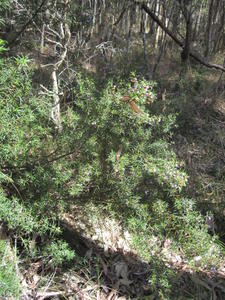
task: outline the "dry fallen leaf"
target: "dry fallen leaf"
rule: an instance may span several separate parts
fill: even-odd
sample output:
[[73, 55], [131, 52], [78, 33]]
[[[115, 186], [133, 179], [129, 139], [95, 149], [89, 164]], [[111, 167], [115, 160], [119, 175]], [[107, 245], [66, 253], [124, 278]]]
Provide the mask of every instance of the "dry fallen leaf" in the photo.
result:
[[107, 298], [107, 300], [113, 300], [115, 295], [115, 291], [111, 291]]

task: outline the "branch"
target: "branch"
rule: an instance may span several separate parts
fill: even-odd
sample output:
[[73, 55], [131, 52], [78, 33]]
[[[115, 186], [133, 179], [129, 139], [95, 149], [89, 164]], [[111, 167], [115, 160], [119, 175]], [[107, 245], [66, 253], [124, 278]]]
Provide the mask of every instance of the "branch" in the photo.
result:
[[140, 5], [140, 8], [144, 10], [153, 20], [154, 21], [171, 37], [180, 47], [183, 47], [183, 43], [173, 34], [173, 32], [168, 29], [158, 17], [155, 13], [150, 10], [150, 9], [146, 4], [135, 1], [136, 4]]
[[117, 26], [120, 22], [122, 19], [124, 14], [128, 8], [130, 6], [126, 7], [126, 1], [124, 5], [124, 6], [118, 18], [114, 23], [113, 26]]
[[75, 154], [75, 156], [74, 158], [78, 156], [80, 153], [80, 151], [84, 143], [77, 149], [73, 149], [73, 150], [58, 156], [56, 156], [50, 159], [45, 160], [47, 159], [46, 158], [55, 153], [51, 153], [50, 155], [43, 157], [43, 159], [39, 161], [32, 162], [29, 164], [24, 165], [20, 166], [9, 165], [5, 165], [1, 167], [2, 170], [6, 170], [11, 171], [16, 170], [20, 171], [31, 170], [36, 167], [40, 165], [45, 166], [50, 164], [63, 158], [65, 158], [73, 154]]
[[60, 296], [65, 294], [65, 292], [38, 292], [37, 297], [37, 299], [42, 300], [49, 298]]
[[[176, 37], [170, 29], [165, 26], [155, 14], [151, 10], [146, 4], [138, 2], [139, 1], [135, 1], [134, 0], [135, 4], [140, 5], [140, 8], [144, 10], [162, 29], [165, 33], [171, 37], [175, 42], [177, 44], [182, 48], [184, 48], [184, 46], [183, 42]], [[198, 53], [193, 50], [190, 51], [190, 56], [200, 63], [201, 64], [209, 68], [214, 68], [221, 71], [225, 72], [225, 67], [224, 67], [220, 65], [211, 63], [206, 60]]]
[[123, 7], [123, 8], [118, 18], [112, 25], [113, 26], [111, 34], [110, 39], [112, 39], [115, 33], [116, 27], [120, 22], [122, 19], [125, 13], [131, 5], [128, 5], [128, 7], [126, 2], [125, 0]]
[[62, 127], [60, 113], [60, 102], [58, 86], [58, 82], [56, 69], [55, 67], [52, 73], [53, 89], [53, 93], [54, 105], [51, 111], [51, 117], [57, 128], [60, 133], [62, 131]]
[[18, 39], [20, 36], [33, 21], [33, 20], [37, 15], [43, 6], [44, 6], [45, 2], [47, 2], [47, 0], [43, 0], [39, 7], [38, 8], [32, 16], [28, 21], [17, 34], [15, 38], [12, 41], [8, 43], [8, 46], [12, 46]]

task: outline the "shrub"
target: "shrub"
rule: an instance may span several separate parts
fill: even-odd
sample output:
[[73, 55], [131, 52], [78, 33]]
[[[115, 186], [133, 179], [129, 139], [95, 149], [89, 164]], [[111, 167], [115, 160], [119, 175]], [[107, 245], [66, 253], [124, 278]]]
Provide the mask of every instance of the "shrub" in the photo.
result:
[[[172, 115], [165, 115], [161, 113], [153, 113], [151, 109], [153, 103], [157, 101], [154, 95], [154, 84], [150, 83], [145, 80], [137, 80], [135, 88], [131, 87], [130, 82], [109, 83], [97, 92], [94, 83], [87, 78], [78, 80], [78, 87], [76, 91], [76, 115], [78, 132], [83, 127], [85, 137], [84, 146], [80, 151], [79, 159], [74, 163], [76, 171], [76, 180], [71, 181], [70, 192], [75, 200], [86, 201], [93, 201], [95, 205], [100, 207], [100, 217], [103, 212], [112, 215], [122, 221], [125, 227], [129, 228], [133, 235], [133, 243], [143, 259], [148, 260], [162, 259], [162, 253], [164, 242], [169, 239], [173, 253], [178, 253], [192, 266], [196, 266], [196, 257], [201, 257], [197, 267], [203, 268], [218, 265], [221, 261], [221, 252], [219, 247], [214, 243], [214, 239], [208, 234], [204, 219], [195, 207], [194, 201], [185, 197], [183, 189], [186, 185], [188, 179], [182, 164], [177, 158], [169, 142], [171, 138], [171, 130], [176, 124], [176, 117]], [[165, 290], [169, 289], [166, 284], [165, 270], [158, 269], [158, 276], [162, 275], [158, 282], [164, 282]], [[131, 101], [140, 107], [139, 113], [135, 113], [132, 109]], [[152, 251], [151, 244], [155, 237], [157, 241], [155, 245], [156, 251]], [[159, 264], [161, 269], [163, 264]]]
[[9, 246], [4, 240], [0, 240], [0, 255], [1, 259], [0, 268], [0, 297], [2, 297], [6, 300], [6, 297], [13, 297], [13, 299], [18, 299], [20, 294], [21, 289], [19, 279], [17, 275], [18, 271], [17, 270], [17, 259], [12, 250], [11, 251]]
[[[186, 186], [187, 178], [182, 163], [177, 158], [169, 143], [172, 129], [176, 122], [176, 116], [153, 112], [152, 105], [156, 100], [154, 92], [154, 84], [142, 79], [138, 80], [133, 74], [131, 78], [133, 88], [129, 81], [108, 82], [107, 86], [100, 86], [88, 77], [77, 76], [77, 84], [74, 90], [74, 101], [62, 113], [62, 132], [58, 133], [50, 118], [51, 98], [37, 96], [32, 87], [29, 60], [21, 56], [15, 60], [0, 60], [0, 71], [3, 75], [0, 79], [0, 182], [0, 220], [26, 244], [25, 240], [37, 236], [42, 237], [35, 251], [28, 247], [27, 253], [31, 252], [41, 254], [46, 264], [51, 262], [54, 267], [74, 258], [74, 254], [65, 242], [59, 240], [60, 226], [58, 225], [63, 211], [69, 209], [70, 204], [85, 204], [91, 201], [99, 208], [100, 213], [110, 214], [122, 221], [124, 226], [128, 228], [133, 235], [133, 242], [140, 255], [146, 260], [152, 260], [153, 254], [150, 244], [156, 238], [154, 253], [160, 254], [164, 240], [170, 238], [174, 252], [182, 249], [183, 257], [194, 263], [195, 257], [201, 255], [201, 266], [219, 262], [220, 256], [219, 246], [213, 246], [213, 240], [207, 233], [203, 218], [195, 209], [191, 201], [183, 197], [182, 190]], [[168, 283], [162, 276], [160, 284], [168, 290]], [[197, 236], [198, 244], [194, 243]]]
[[[94, 83], [89, 80], [80, 78], [76, 95], [77, 112], [79, 121], [77, 127], [84, 130], [83, 136], [87, 137], [89, 132], [89, 139], [85, 138], [86, 143], [76, 163], [76, 179], [71, 185], [71, 194], [81, 199], [86, 199], [88, 193], [88, 199], [100, 204], [104, 203], [105, 209], [112, 212], [128, 226], [134, 233], [136, 243], [149, 258], [150, 254], [148, 242], [153, 234], [159, 236], [163, 240], [169, 236], [175, 240], [175, 244], [183, 249], [190, 258], [196, 255], [201, 251], [207, 251], [206, 243], [210, 244], [210, 239], [203, 219], [197, 211], [192, 201], [183, 197], [182, 190], [187, 182], [187, 176], [183, 168], [183, 164], [177, 158], [168, 141], [171, 139], [171, 130], [175, 124], [177, 118], [173, 115], [165, 115], [161, 113], [151, 113], [151, 107], [156, 100], [154, 92], [154, 84], [144, 80], [137, 80], [134, 88], [128, 83], [120, 82], [115, 85], [111, 82], [97, 94]], [[140, 113], [135, 113], [129, 101], [133, 101], [140, 109]], [[200, 235], [202, 236], [197, 248], [193, 247], [193, 240]], [[185, 233], [189, 238], [184, 240]]]
[[1, 145], [0, 154], [0, 221], [5, 223], [11, 232], [17, 235], [23, 242], [27, 239], [33, 239], [34, 236], [39, 236], [44, 238], [48, 236], [54, 237], [60, 233], [60, 228], [58, 225], [58, 218], [63, 209], [65, 192], [65, 180], [67, 180], [67, 174], [62, 171], [61, 162], [55, 163], [57, 156], [63, 153], [62, 145], [65, 141], [65, 137], [54, 138], [56, 133], [53, 122], [49, 119], [50, 109], [50, 99], [36, 96], [31, 83], [31, 72], [29, 68], [29, 60], [25, 57], [19, 57], [13, 60], [9, 59], [0, 60], [0, 71], [2, 75], [0, 79], [0, 141]]

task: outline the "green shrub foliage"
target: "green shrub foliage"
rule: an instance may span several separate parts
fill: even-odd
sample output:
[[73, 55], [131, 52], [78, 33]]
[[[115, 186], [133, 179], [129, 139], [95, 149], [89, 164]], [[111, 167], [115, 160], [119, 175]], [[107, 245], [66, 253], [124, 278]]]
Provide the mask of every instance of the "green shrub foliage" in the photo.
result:
[[[182, 190], [187, 182], [187, 176], [169, 143], [171, 139], [171, 131], [176, 121], [175, 115], [166, 115], [162, 113], [153, 113], [152, 105], [158, 101], [154, 93], [154, 83], [137, 79], [133, 73], [127, 82], [109, 82], [105, 85], [99, 85], [86, 76], [77, 75], [72, 104], [64, 106], [61, 114], [63, 131], [58, 133], [50, 116], [52, 101], [50, 97], [37, 95], [32, 86], [28, 58], [20, 57], [14, 60], [0, 60], [0, 133], [0, 220], [6, 224], [10, 230], [23, 239], [36, 235], [42, 237], [42, 242], [37, 251], [41, 252], [45, 260], [56, 265], [73, 258], [74, 254], [63, 241], [57, 241], [60, 231], [59, 221], [62, 213], [72, 204], [84, 205], [90, 201], [99, 207], [99, 211], [112, 215], [122, 221], [123, 225], [133, 234], [134, 245], [142, 257], [148, 261], [153, 254], [150, 243], [155, 236], [160, 242], [155, 244], [155, 253], [159, 253], [164, 239], [170, 239], [175, 250], [181, 249], [184, 256], [194, 263], [195, 256], [201, 256], [201, 265], [210, 265], [210, 258], [219, 258], [219, 251], [208, 234], [202, 218], [195, 210], [193, 201], [182, 197]], [[47, 243], [47, 237], [53, 241]]]
[[[172, 130], [176, 123], [176, 116], [159, 113], [153, 113], [152, 105], [157, 105], [157, 101], [154, 91], [154, 84], [142, 79], [138, 80], [132, 73], [131, 81], [114, 84], [110, 82], [96, 93], [96, 88], [92, 80], [78, 78], [78, 87], [75, 91], [76, 98], [75, 103], [76, 107], [75, 112], [78, 127], [84, 130], [83, 136], [87, 137], [83, 149], [80, 153], [79, 160], [75, 161], [76, 179], [71, 182], [70, 193], [75, 199], [94, 201], [96, 205], [103, 206], [105, 211], [111, 213], [126, 225], [133, 234], [134, 245], [142, 256], [147, 260], [151, 259], [151, 253], [149, 243], [153, 237], [157, 236], [161, 242], [168, 238], [172, 240], [174, 249], [182, 249], [182, 253], [193, 263], [196, 256], [202, 255], [201, 264], [207, 266], [212, 256], [219, 258], [219, 247], [212, 248], [212, 238], [208, 235], [203, 217], [196, 211], [194, 201], [183, 197], [183, 189], [186, 185], [188, 179], [182, 164], [177, 158], [169, 143]], [[140, 108], [139, 112], [134, 112], [132, 102]], [[198, 236], [198, 243], [193, 242]], [[135, 82], [133, 88], [131, 83]]]
[[60, 151], [61, 154], [61, 142], [65, 143], [64, 136], [58, 139], [54, 136], [56, 134], [53, 122], [49, 119], [50, 111], [50, 99], [43, 99], [37, 96], [33, 90], [31, 84], [31, 74], [28, 65], [28, 58], [20, 57], [14, 60], [0, 60], [0, 71], [2, 75], [0, 78], [0, 141], [1, 145], [0, 152], [0, 220], [6, 224], [9, 230], [21, 238], [22, 240], [32, 238], [33, 235], [43, 237], [43, 242], [48, 235], [53, 238], [61, 232], [58, 222], [58, 218], [63, 209], [65, 192], [65, 182], [68, 176], [60, 171], [62, 167], [61, 162], [57, 160]]
[[19, 299], [19, 297], [21, 289], [20, 283], [17, 274], [18, 273], [17, 266], [17, 259], [15, 254], [14, 251], [10, 250], [10, 249], [9, 245], [5, 242], [6, 241], [0, 240], [0, 254], [1, 258], [0, 267], [0, 297], [4, 297], [1, 299], [11, 299], [8, 297], [13, 297], [13, 299]]

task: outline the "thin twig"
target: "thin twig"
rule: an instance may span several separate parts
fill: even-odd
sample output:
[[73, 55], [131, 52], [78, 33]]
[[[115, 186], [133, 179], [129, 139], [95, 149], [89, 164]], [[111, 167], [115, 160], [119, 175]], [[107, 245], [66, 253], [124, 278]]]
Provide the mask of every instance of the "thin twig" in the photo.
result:
[[[46, 294], [46, 293], [52, 283], [56, 273], [56, 268], [53, 273], [50, 278], [50, 279], [43, 292], [40, 293], [43, 293], [45, 296]], [[40, 300], [43, 298], [44, 297], [40, 298]]]

